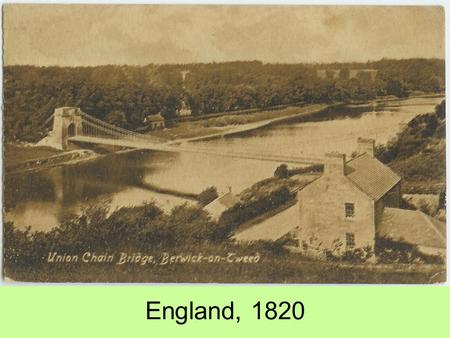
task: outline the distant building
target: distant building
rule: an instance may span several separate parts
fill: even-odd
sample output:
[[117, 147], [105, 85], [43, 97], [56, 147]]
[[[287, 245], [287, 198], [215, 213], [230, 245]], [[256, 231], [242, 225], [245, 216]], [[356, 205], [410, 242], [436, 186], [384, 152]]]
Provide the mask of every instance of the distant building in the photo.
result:
[[185, 103], [185, 101], [182, 101], [181, 108], [176, 111], [176, 115], [177, 117], [190, 116], [192, 115], [192, 111], [191, 110]]
[[165, 122], [164, 118], [159, 112], [158, 114], [154, 114], [146, 116], [144, 119], [144, 123], [148, 125], [151, 130], [164, 128], [165, 126]]
[[324, 79], [328, 77], [330, 77], [334, 79], [338, 78], [340, 71], [339, 69], [320, 69], [318, 70], [317, 71], [317, 76], [320, 78]]
[[[356, 78], [362, 74], [366, 74], [370, 77], [372, 81], [376, 78], [378, 71], [377, 69], [370, 69], [366, 68], [368, 69], [349, 69], [348, 72], [348, 77], [349, 79]], [[320, 78], [324, 79], [329, 77], [333, 79], [338, 79], [342, 70], [340, 69], [318, 69], [317, 72], [317, 76]]]
[[182, 79], [183, 87], [184, 85], [184, 84], [186, 77], [190, 72], [189, 70], [183, 70], [184, 71], [181, 71]]
[[228, 192], [220, 196], [207, 205], [203, 209], [211, 215], [212, 219], [217, 221], [221, 217], [222, 213], [235, 205], [239, 202], [239, 198], [233, 194], [230, 187]]

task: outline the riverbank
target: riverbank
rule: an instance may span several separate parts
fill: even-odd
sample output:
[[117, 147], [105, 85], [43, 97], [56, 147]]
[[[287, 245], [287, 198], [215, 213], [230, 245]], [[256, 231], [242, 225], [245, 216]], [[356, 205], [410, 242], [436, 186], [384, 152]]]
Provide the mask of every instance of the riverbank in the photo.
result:
[[137, 149], [123, 149], [115, 151], [99, 153], [93, 150], [85, 149], [80, 149], [68, 151], [59, 150], [51, 147], [45, 146], [19, 145], [7, 144], [4, 147], [4, 153], [5, 163], [4, 168], [6, 173], [11, 174], [15, 174], [23, 172], [34, 172], [64, 165], [71, 165], [83, 162], [93, 161], [111, 154], [119, 154], [139, 150]]
[[46, 169], [64, 164], [67, 165], [96, 158], [100, 155], [92, 151], [83, 149], [64, 152], [50, 147], [42, 146], [20, 146], [8, 144], [4, 146], [5, 172], [9, 174]]
[[11, 166], [15, 166], [21, 163], [29, 161], [37, 160], [54, 156], [63, 153], [62, 151], [51, 147], [45, 146], [36, 147], [36, 146], [25, 144], [3, 144], [3, 152], [5, 164], [6, 169]]
[[151, 135], [164, 140], [171, 144], [176, 143], [198, 141], [211, 138], [241, 133], [260, 128], [268, 125], [272, 123], [281, 121], [287, 118], [316, 113], [331, 105], [325, 104], [313, 104], [304, 106], [291, 106], [283, 109], [262, 111], [237, 115], [232, 115], [210, 118], [206, 120], [196, 121], [180, 122], [169, 128], [152, 131]]

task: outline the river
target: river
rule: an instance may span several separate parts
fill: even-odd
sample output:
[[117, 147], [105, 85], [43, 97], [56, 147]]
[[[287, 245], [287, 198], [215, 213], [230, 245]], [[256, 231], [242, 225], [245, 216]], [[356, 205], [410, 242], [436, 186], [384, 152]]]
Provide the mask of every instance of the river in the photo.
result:
[[[149, 183], [160, 187], [179, 190], [192, 193], [198, 193], [208, 186], [215, 186], [221, 191], [226, 191], [230, 186], [236, 193], [258, 181], [271, 176], [278, 164], [274, 162], [235, 158], [195, 153], [171, 153], [148, 151], [135, 151], [122, 154], [113, 154], [94, 161], [53, 168], [37, 172], [9, 175], [5, 178], [4, 217], [6, 221], [13, 221], [20, 229], [30, 225], [35, 230], [48, 230], [60, 223], [62, 219], [100, 201], [108, 201], [113, 209], [124, 206], [138, 205], [146, 201], [155, 201], [166, 211], [178, 204], [195, 202], [168, 195], [160, 194], [143, 187], [142, 183]], [[237, 136], [195, 143], [203, 148], [208, 147], [218, 150], [300, 156], [322, 156], [325, 152], [337, 150], [349, 155], [355, 150], [357, 137], [375, 138], [378, 144], [383, 144], [396, 135], [406, 123], [416, 115], [432, 111], [442, 98], [415, 98], [390, 102], [381, 107], [343, 107], [349, 114], [336, 119], [306, 122], [296, 121], [276, 125]]]

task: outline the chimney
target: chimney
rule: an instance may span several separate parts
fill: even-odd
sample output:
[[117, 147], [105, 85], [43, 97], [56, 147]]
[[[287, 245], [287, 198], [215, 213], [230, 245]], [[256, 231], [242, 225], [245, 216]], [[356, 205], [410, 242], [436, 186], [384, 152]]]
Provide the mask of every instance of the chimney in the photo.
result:
[[375, 141], [374, 139], [366, 139], [359, 137], [357, 140], [357, 151], [358, 155], [360, 155], [366, 153], [370, 156], [373, 157], [374, 157], [374, 153]]
[[345, 167], [346, 159], [345, 154], [343, 154], [337, 152], [333, 152], [325, 154], [324, 175], [330, 175], [341, 176], [345, 175]]

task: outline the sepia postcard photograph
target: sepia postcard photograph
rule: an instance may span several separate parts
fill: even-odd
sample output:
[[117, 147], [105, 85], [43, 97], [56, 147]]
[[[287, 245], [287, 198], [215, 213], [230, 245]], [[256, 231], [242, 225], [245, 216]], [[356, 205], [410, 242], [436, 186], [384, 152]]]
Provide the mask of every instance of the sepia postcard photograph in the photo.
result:
[[3, 132], [2, 279], [6, 282], [72, 283], [395, 284], [433, 284], [446, 282], [446, 137], [444, 7], [435, 6], [177, 5], [48, 4], [3, 4]]

